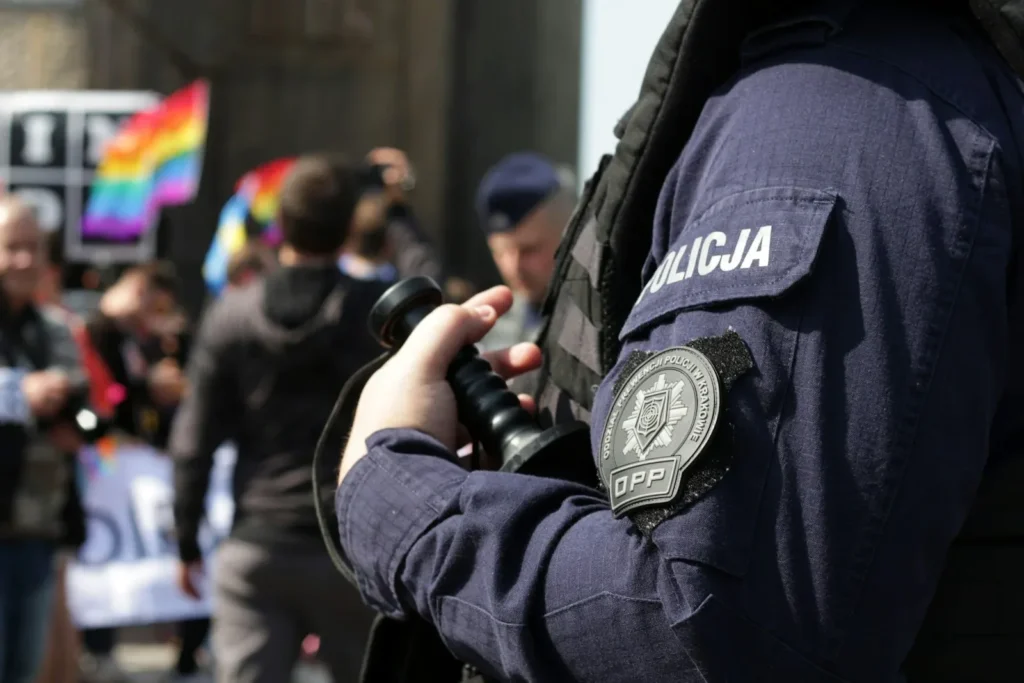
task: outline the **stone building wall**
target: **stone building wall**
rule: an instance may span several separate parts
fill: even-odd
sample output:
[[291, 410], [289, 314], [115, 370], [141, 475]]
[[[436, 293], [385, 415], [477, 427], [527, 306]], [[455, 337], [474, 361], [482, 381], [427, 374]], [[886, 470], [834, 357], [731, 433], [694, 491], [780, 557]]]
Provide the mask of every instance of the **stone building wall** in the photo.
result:
[[32, 3], [19, 3], [22, 7], [12, 8], [10, 0], [0, 3], [0, 89], [77, 89], [85, 87], [88, 80], [86, 65], [86, 37], [81, 8], [51, 8], [36, 10], [31, 8]]

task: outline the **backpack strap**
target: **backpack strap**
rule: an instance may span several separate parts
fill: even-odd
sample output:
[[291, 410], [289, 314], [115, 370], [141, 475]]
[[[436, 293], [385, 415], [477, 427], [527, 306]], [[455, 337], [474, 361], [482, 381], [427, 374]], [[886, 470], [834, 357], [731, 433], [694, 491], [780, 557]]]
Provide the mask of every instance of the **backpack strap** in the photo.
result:
[[[413, 680], [428, 683], [455, 683], [461, 679], [464, 665], [456, 660], [444, 645], [436, 629], [418, 617], [401, 623], [378, 614], [375, 620], [366, 645], [360, 680], [366, 683], [406, 683]], [[368, 380], [393, 354], [389, 351], [364, 366], [351, 376], [342, 390], [315, 449], [313, 463], [313, 493], [319, 528], [329, 557], [342, 576], [358, 590], [358, 581], [343, 552], [332, 492], [336, 487], [340, 457], [353, 422], [357, 405], [363, 389]]]
[[345, 384], [322, 432], [314, 452], [312, 486], [318, 525], [327, 551], [335, 567], [353, 586], [358, 587], [355, 576], [345, 557], [340, 542], [340, 536], [332, 492], [337, 488], [338, 468], [347, 437], [351, 429], [359, 399], [367, 381], [391, 356], [391, 352], [386, 352], [356, 371]]

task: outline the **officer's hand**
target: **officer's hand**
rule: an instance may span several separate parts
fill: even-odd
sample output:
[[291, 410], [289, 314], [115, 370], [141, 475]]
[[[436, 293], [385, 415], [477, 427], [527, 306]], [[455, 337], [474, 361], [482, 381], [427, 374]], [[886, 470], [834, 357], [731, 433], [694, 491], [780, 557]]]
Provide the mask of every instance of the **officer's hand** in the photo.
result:
[[[417, 325], [401, 348], [367, 383], [362, 393], [340, 468], [339, 483], [366, 451], [365, 440], [375, 432], [390, 428], [407, 428], [419, 430], [437, 439], [454, 452], [457, 446], [458, 424], [455, 397], [446, 379], [447, 370], [458, 351], [465, 345], [476, 343], [489, 331], [499, 316], [507, 312], [512, 306], [512, 293], [506, 286], [491, 288], [473, 297], [461, 306], [445, 305], [438, 308]], [[530, 342], [484, 355], [495, 371], [506, 379], [535, 369], [541, 365], [540, 349]], [[525, 401], [523, 406], [532, 411], [532, 403]]]

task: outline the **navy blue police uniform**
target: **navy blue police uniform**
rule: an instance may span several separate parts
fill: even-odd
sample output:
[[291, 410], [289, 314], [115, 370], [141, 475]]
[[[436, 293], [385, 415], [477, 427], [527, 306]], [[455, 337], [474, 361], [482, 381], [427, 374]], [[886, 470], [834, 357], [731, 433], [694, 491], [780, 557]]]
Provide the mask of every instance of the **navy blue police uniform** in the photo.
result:
[[[842, 32], [823, 44], [806, 45], [784, 29], [748, 56], [742, 70], [707, 102], [699, 123], [662, 190], [643, 290], [623, 330], [621, 360], [596, 391], [591, 446], [608, 492], [516, 474], [463, 471], [444, 446], [415, 430], [384, 430], [368, 439], [369, 453], [348, 474], [335, 498], [341, 541], [365, 600], [389, 617], [419, 614], [435, 625], [451, 653], [497, 679], [527, 681], [810, 681], [884, 683], [904, 680], [900, 671], [935, 591], [948, 550], [965, 520], [985, 469], [1019, 450], [1021, 387], [1021, 303], [1014, 294], [1013, 226], [1024, 224], [1021, 142], [1024, 138], [1024, 98], [1019, 82], [981, 33], [968, 23], [911, 9], [876, 8], [856, 13]], [[693, 464], [715, 452], [719, 467], [706, 486], [678, 474], [692, 464], [668, 457], [660, 470], [649, 465], [678, 434], [693, 441]], [[748, 366], [725, 382], [730, 360], [686, 350], [737, 334]], [[722, 439], [703, 440], [715, 420]], [[716, 386], [700, 382], [715, 372], [723, 376]]]

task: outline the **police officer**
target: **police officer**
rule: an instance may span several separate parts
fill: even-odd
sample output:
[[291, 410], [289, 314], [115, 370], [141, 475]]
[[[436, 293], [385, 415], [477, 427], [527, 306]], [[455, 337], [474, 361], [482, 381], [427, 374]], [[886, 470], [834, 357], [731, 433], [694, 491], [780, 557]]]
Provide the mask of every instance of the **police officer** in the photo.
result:
[[[417, 614], [435, 624], [450, 651], [498, 680], [891, 683], [904, 680], [904, 665], [985, 472], [1019, 462], [1024, 304], [1019, 278], [1024, 103], [1019, 81], [963, 7], [946, 12], [919, 3], [861, 3], [826, 41], [814, 21], [783, 22], [746, 46], [744, 67], [706, 103], [697, 127], [662, 188], [642, 293], [620, 334], [624, 344], [618, 363], [597, 390], [591, 422], [593, 454], [608, 490], [600, 493], [568, 483], [505, 473], [468, 472], [454, 463], [457, 409], [444, 372], [458, 349], [481, 338], [513, 304], [509, 289], [492, 288], [459, 307], [443, 306], [424, 320], [364, 390], [342, 460], [336, 507], [342, 542], [365, 600], [392, 618]], [[538, 366], [539, 350], [528, 343], [488, 356], [497, 371], [508, 377]], [[999, 649], [975, 651], [976, 674], [959, 680], [1016, 680], [1021, 671], [994, 671], [985, 660]], [[985, 617], [994, 629], [1020, 621], [1009, 600]]]
[[554, 256], [573, 206], [571, 190], [551, 161], [542, 155], [530, 152], [521, 152], [506, 156], [486, 173], [477, 191], [476, 210], [494, 260], [503, 279], [515, 292], [512, 309], [500, 319], [480, 343], [481, 348], [487, 350], [500, 349], [521, 341], [533, 341], [541, 323], [540, 308], [554, 271]]

